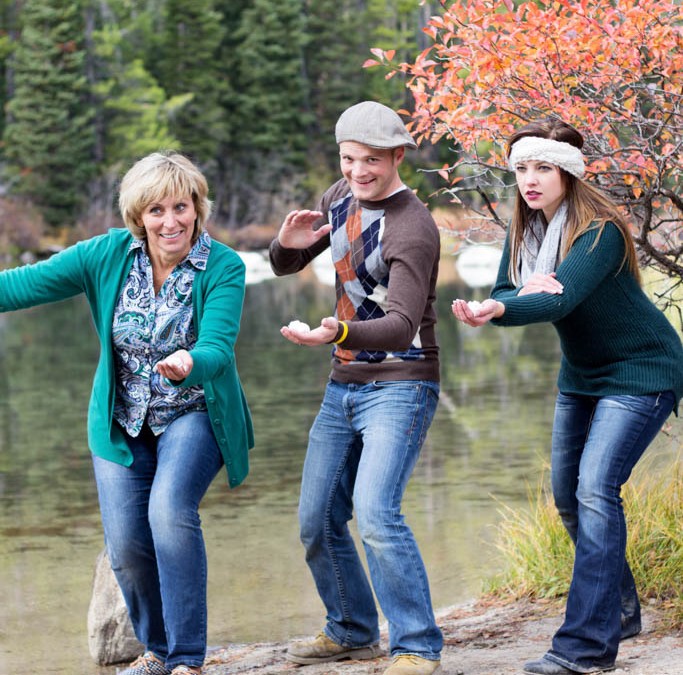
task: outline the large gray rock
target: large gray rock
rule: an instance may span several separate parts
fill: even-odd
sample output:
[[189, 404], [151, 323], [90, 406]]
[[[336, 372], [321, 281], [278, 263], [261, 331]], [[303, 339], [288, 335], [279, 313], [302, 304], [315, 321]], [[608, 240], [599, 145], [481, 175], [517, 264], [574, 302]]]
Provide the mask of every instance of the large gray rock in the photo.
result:
[[144, 648], [135, 637], [123, 597], [111, 567], [106, 551], [103, 550], [98, 557], [95, 569], [92, 594], [88, 614], [88, 638], [90, 654], [94, 661], [100, 665], [129, 662], [143, 652]]

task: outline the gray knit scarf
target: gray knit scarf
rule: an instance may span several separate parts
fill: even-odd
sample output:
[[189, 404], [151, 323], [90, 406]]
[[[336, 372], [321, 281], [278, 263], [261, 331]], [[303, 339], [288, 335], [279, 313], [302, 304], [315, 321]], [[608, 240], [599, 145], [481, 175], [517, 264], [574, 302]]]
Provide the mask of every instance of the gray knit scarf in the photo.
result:
[[567, 214], [567, 206], [564, 201], [555, 213], [545, 232], [541, 218], [540, 213], [530, 220], [529, 225], [524, 234], [520, 265], [520, 285], [523, 286], [534, 273], [548, 274], [555, 271], [559, 260], [561, 241]]

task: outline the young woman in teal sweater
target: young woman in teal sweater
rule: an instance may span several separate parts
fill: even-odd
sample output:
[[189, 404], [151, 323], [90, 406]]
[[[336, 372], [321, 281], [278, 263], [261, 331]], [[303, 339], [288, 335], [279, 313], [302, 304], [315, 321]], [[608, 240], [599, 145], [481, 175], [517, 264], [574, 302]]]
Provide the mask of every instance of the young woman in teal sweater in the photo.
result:
[[525, 125], [510, 138], [508, 149], [509, 166], [517, 179], [516, 201], [496, 282], [489, 299], [480, 304], [455, 299], [452, 309], [456, 318], [473, 327], [490, 322], [505, 326], [551, 321], [560, 336], [562, 354], [552, 438], [551, 481], [556, 506], [575, 547], [575, 564], [563, 624], [553, 638], [552, 647], [542, 658], [525, 664], [524, 672], [539, 675], [565, 675], [613, 670], [620, 640], [641, 632], [640, 607], [633, 577], [625, 558], [626, 526], [619, 492], [635, 465], [683, 395], [683, 348], [677, 332], [641, 289], [636, 254], [628, 229], [616, 206], [601, 192], [581, 179], [584, 173], [583, 138], [574, 127], [552, 118]]
[[245, 265], [234, 251], [210, 238], [203, 228], [211, 210], [206, 180], [199, 170], [183, 155], [154, 153], [134, 164], [122, 181], [119, 204], [127, 229], [116, 229], [73, 246], [43, 262], [0, 272], [0, 311], [9, 311], [86, 294], [101, 347], [88, 413], [88, 438], [93, 460], [108, 555], [126, 602], [136, 635], [146, 651], [119, 675], [180, 675], [200, 672], [206, 649], [206, 556], [198, 511], [199, 503], [216, 474], [225, 466], [231, 488], [240, 484], [248, 472], [248, 452], [253, 443], [251, 419], [236, 368], [234, 349], [240, 322], [245, 284]]

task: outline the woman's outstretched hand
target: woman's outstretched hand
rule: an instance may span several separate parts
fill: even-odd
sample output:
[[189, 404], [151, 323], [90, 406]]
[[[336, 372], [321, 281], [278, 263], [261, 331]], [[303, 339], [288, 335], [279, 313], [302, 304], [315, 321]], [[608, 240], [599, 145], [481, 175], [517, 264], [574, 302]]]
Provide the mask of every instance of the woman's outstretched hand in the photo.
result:
[[157, 363], [153, 369], [163, 377], [173, 381], [181, 381], [189, 375], [193, 367], [193, 359], [188, 351], [181, 349], [171, 354]]
[[313, 225], [324, 216], [323, 212], [306, 210], [294, 210], [287, 214], [278, 234], [278, 241], [282, 247], [294, 249], [304, 249], [309, 247], [331, 231], [332, 227], [330, 224], [326, 224], [314, 231]]
[[498, 318], [504, 314], [505, 306], [500, 302], [489, 298], [482, 303], [474, 302], [470, 302], [460, 299], [454, 300], [452, 304], [452, 311], [456, 318], [466, 324], [475, 327], [482, 326], [494, 318]]

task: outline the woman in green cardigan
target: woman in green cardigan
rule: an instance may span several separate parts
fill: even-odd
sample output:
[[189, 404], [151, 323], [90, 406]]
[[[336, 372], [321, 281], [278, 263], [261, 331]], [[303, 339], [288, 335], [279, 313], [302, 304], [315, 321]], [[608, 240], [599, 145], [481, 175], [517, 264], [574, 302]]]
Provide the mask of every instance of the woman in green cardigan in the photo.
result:
[[626, 224], [613, 202], [584, 180], [583, 138], [576, 129], [554, 118], [525, 125], [510, 138], [508, 150], [509, 168], [515, 172], [518, 190], [497, 280], [489, 299], [481, 303], [453, 302], [454, 316], [469, 325], [478, 327], [490, 321], [497, 325], [521, 325], [549, 320], [555, 326], [561, 341], [562, 356], [552, 437], [551, 480], [555, 504], [575, 546], [575, 564], [563, 623], [544, 657], [526, 664], [523, 672], [540, 675], [565, 675], [613, 670], [620, 640], [641, 632], [640, 607], [633, 577], [625, 558], [626, 526], [619, 492], [636, 464], [683, 394], [683, 349], [676, 331], [640, 288], [636, 253]]
[[0, 310], [9, 311], [86, 294], [101, 346], [89, 407], [88, 430], [108, 555], [125, 599], [137, 637], [146, 651], [119, 675], [177, 675], [200, 672], [206, 652], [206, 557], [198, 510], [200, 500], [223, 465], [231, 488], [240, 484], [248, 473], [248, 452], [254, 443], [251, 418], [236, 369], [234, 349], [239, 327], [245, 288], [245, 268], [237, 253], [210, 238], [204, 227], [211, 211], [207, 182], [198, 168], [182, 155], [153, 153], [136, 163], [122, 180], [119, 205], [127, 229], [116, 229], [73, 246], [43, 262], [0, 272]]

